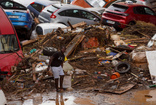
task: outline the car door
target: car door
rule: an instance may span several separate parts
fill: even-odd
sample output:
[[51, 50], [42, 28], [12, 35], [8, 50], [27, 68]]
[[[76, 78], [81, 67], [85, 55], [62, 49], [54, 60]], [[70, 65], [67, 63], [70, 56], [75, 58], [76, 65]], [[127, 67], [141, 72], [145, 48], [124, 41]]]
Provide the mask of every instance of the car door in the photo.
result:
[[59, 13], [60, 17], [59, 16], [60, 23], [62, 20], [62, 23], [64, 23], [69, 26], [69, 24], [67, 22], [69, 21], [71, 25], [76, 24], [82, 22], [86, 22], [88, 24], [94, 24], [95, 23], [94, 19], [98, 19], [99, 21], [99, 18], [98, 18], [94, 15], [86, 11], [81, 10], [77, 9], [67, 9], [69, 10], [65, 10]]
[[60, 14], [59, 19], [57, 19], [58, 22], [66, 24], [68, 26], [69, 26], [68, 21], [69, 21], [71, 25], [78, 23], [82, 21], [80, 18], [80, 14], [78, 9], [69, 9], [62, 11], [59, 13], [58, 12], [59, 16]]
[[144, 7], [145, 13], [146, 14], [148, 18], [148, 22], [152, 23], [156, 25], [156, 13], [153, 13], [155, 12], [151, 9], [147, 7]]
[[134, 13], [135, 17], [134, 15], [136, 21], [141, 21], [148, 22], [149, 21], [148, 17], [149, 18], [147, 14], [146, 15], [145, 10], [143, 6], [138, 6], [134, 8]]
[[80, 12], [81, 16], [80, 14], [81, 17], [80, 18], [85, 22], [88, 24], [92, 24], [99, 23], [100, 22], [100, 18], [99, 17], [95, 15], [90, 12], [83, 10], [81, 10]]

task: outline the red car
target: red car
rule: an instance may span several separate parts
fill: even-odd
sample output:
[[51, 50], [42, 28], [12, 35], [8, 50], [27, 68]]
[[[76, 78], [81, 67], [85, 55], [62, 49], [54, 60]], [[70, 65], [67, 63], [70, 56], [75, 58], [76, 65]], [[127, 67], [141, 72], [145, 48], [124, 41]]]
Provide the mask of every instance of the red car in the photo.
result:
[[126, 27], [126, 25], [131, 25], [135, 24], [135, 21], [141, 21], [148, 22], [152, 23], [156, 25], [156, 13], [150, 8], [144, 5], [134, 3], [130, 2], [117, 2], [119, 3], [115, 3], [108, 7], [102, 15], [102, 24], [112, 26], [117, 29], [117, 30], [122, 29]]
[[12, 66], [16, 66], [21, 60], [21, 57], [23, 57], [23, 55], [21, 47], [20, 42], [17, 35], [15, 30], [11, 22], [8, 18], [6, 14], [3, 10], [1, 6], [0, 7], [0, 78], [1, 78], [6, 75], [3, 74], [11, 75], [11, 68]]

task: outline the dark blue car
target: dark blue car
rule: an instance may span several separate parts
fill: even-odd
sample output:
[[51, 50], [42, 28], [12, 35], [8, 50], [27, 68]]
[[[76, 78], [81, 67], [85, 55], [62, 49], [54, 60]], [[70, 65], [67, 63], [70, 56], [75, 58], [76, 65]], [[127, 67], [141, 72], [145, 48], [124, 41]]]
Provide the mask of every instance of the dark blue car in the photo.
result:
[[29, 12], [33, 13], [34, 17], [38, 17], [39, 13], [47, 6], [53, 4], [60, 3], [60, 0], [48, 1], [50, 0], [35, 0], [37, 1], [33, 2], [29, 5], [26, 7], [31, 11]]
[[32, 29], [34, 26], [34, 22], [33, 18], [28, 9], [24, 6], [16, 2], [9, 0], [0, 0], [0, 4], [3, 8], [6, 13], [10, 19], [12, 23], [17, 31], [18, 32], [22, 35], [23, 33], [25, 36], [25, 38], [29, 39], [31, 35], [32, 31]]

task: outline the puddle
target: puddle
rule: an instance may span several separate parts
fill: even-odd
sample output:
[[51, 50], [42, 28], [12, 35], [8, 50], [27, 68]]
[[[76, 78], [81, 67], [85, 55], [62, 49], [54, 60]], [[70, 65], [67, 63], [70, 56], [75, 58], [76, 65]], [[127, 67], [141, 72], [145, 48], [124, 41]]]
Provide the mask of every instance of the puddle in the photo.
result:
[[114, 95], [108, 94], [96, 94], [98, 95], [92, 94], [88, 94], [80, 92], [66, 92], [60, 93], [52, 92], [40, 94], [32, 94], [32, 96], [28, 97], [25, 98], [24, 102], [18, 101], [12, 101], [7, 104], [10, 105], [156, 105], [156, 89], [154, 90], [145, 90], [139, 91], [127, 92], [126, 94], [118, 95], [112, 94]]
[[94, 103], [90, 100], [86, 98], [77, 98], [73, 101], [76, 103], [82, 105], [94, 105], [96, 104], [92, 104]]
[[32, 99], [28, 99], [26, 100], [22, 103], [21, 101], [12, 101], [7, 104], [9, 105], [95, 105], [93, 101], [92, 101], [88, 98], [82, 98], [76, 97], [70, 94], [58, 93], [51, 93], [47, 94], [34, 94]]
[[156, 105], [156, 89], [154, 90], [150, 90], [136, 91], [138, 92], [134, 93], [134, 97], [130, 100], [134, 102], [138, 105]]

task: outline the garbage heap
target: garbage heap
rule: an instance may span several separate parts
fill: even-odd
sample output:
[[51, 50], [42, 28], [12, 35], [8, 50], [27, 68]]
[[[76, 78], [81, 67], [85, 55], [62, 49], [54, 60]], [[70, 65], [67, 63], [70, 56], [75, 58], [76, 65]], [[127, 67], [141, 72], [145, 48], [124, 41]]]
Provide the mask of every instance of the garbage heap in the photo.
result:
[[103, 92], [109, 92], [114, 93], [121, 94], [133, 88], [144, 89], [154, 86], [154, 74], [151, 74], [150, 70], [148, 67], [148, 61], [146, 52], [155, 51], [155, 43], [149, 42], [156, 32], [156, 26], [148, 23], [138, 21], [136, 25], [125, 28], [122, 32], [116, 32], [114, 28], [106, 26], [100, 24], [94, 25], [90, 25], [82, 24], [69, 31], [64, 32], [65, 29], [58, 28], [57, 30], [50, 33], [46, 35], [39, 35], [38, 38], [32, 41], [25, 42], [23, 47], [24, 57], [22, 61], [17, 66], [12, 68], [12, 76], [8, 79], [3, 80], [1, 83], [2, 88], [6, 94], [12, 93], [16, 95], [22, 94], [29, 95], [35, 92], [45, 92], [54, 89], [54, 82], [52, 73], [46, 70], [48, 63], [50, 57], [54, 52], [59, 50], [60, 46], [64, 45], [66, 46], [66, 50], [65, 54], [66, 58], [64, 65], [65, 74], [69, 77], [67, 83], [65, 83], [71, 85], [66, 88], [80, 89], [91, 92], [94, 91]]

